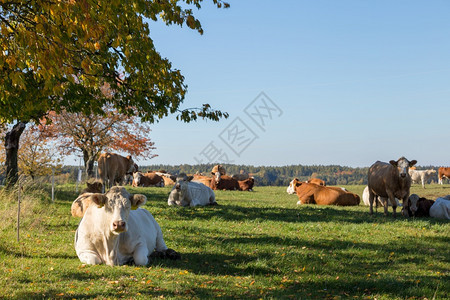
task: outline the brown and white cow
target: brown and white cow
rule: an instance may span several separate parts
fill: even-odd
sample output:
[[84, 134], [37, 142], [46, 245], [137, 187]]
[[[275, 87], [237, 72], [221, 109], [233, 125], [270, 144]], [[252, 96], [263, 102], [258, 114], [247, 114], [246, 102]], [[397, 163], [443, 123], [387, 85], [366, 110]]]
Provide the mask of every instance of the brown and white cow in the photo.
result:
[[133, 195], [128, 193], [124, 187], [114, 186], [105, 194], [91, 194], [90, 199], [93, 203], [87, 209], [75, 233], [75, 248], [77, 255], [82, 263], [91, 264], [106, 264], [111, 266], [127, 264], [133, 262], [137, 265], [147, 265], [149, 256], [156, 252], [161, 256], [179, 260], [180, 255], [167, 247], [163, 239], [163, 235], [160, 227], [152, 215], [146, 209], [137, 208], [146, 203], [146, 196], [137, 194]]
[[192, 181], [194, 182], [198, 182], [203, 184], [208, 187], [212, 186], [211, 185], [211, 181], [214, 179], [211, 177], [200, 175], [195, 174], [193, 177]]
[[238, 181], [240, 191], [253, 191], [254, 183], [254, 178], [252, 177], [245, 180], [242, 180]]
[[311, 183], [323, 186], [326, 186], [326, 182], [325, 181], [318, 178], [312, 178], [308, 180], [307, 179], [306, 183]]
[[429, 217], [430, 215], [430, 209], [434, 203], [436, 201], [420, 197], [416, 194], [411, 194], [409, 197], [407, 206], [402, 210], [402, 214], [407, 217]]
[[354, 206], [359, 205], [360, 201], [360, 197], [356, 194], [349, 192], [347, 192], [340, 188], [332, 188], [315, 184], [308, 183], [297, 181], [296, 184], [296, 192], [299, 200], [296, 204], [309, 204], [326, 205], [349, 206]]
[[440, 167], [438, 170], [438, 183], [442, 185], [443, 183], [443, 178], [450, 178], [450, 167]]
[[387, 198], [393, 205], [393, 216], [396, 217], [396, 205], [395, 198], [402, 199], [404, 209], [408, 202], [408, 198], [410, 194], [411, 178], [409, 174], [409, 168], [418, 162], [415, 160], [409, 161], [404, 157], [402, 157], [396, 161], [392, 160], [388, 163], [377, 161], [369, 168], [368, 175], [369, 196], [370, 208], [370, 214], [373, 214], [373, 203], [376, 196], [383, 198], [384, 214], [388, 215], [388, 206], [386, 202]]
[[160, 170], [154, 173], [162, 177], [164, 182], [164, 186], [172, 186], [175, 184], [175, 180], [174, 180], [176, 177], [164, 170]]
[[135, 187], [148, 187], [153, 186], [160, 187], [164, 187], [165, 185], [163, 177], [159, 175], [154, 172], [143, 173], [139, 172], [135, 172], [134, 174], [133, 172], [133, 181], [132, 186]]
[[237, 180], [227, 175], [222, 175], [214, 178], [211, 182], [210, 188], [213, 190], [239, 190], [239, 184]]
[[219, 173], [221, 175], [226, 175], [226, 171], [224, 167], [223, 166], [219, 164], [220, 165], [216, 165], [212, 168], [211, 173], [212, 176], [217, 176], [215, 177], [219, 176], [216, 174]]
[[122, 184], [126, 174], [134, 171], [135, 167], [134, 161], [131, 156], [124, 157], [120, 155], [112, 153], [106, 153], [100, 154], [98, 161], [98, 170], [100, 178], [104, 187], [106, 187], [106, 183], [109, 188], [114, 185], [117, 184], [121, 185]]

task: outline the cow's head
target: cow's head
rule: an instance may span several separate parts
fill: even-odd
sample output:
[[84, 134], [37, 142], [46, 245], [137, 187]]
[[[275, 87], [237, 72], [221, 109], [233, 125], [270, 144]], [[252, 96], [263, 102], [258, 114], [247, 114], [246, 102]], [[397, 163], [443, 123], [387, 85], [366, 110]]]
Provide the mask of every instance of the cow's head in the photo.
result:
[[138, 187], [140, 183], [141, 179], [143, 175], [143, 174], [139, 172], [135, 172], [134, 174], [133, 172], [133, 184], [132, 184], [133, 186]]
[[415, 165], [418, 162], [415, 160], [409, 161], [404, 157], [402, 157], [397, 160], [397, 161], [392, 160], [391, 159], [390, 164], [394, 166], [398, 169], [399, 176], [402, 178], [406, 178], [409, 173], [409, 168]]
[[129, 155], [126, 157], [128, 161], [127, 164], [127, 169], [126, 173], [128, 173], [132, 174], [133, 172], [137, 172], [137, 167], [136, 169], [137, 165], [134, 162], [131, 156], [132, 155]]
[[222, 165], [218, 164], [220, 165], [215, 165], [212, 170], [211, 173], [214, 179], [216, 184], [220, 184], [219, 183], [221, 179], [221, 175], [225, 175], [226, 174], [226, 170], [225, 169]]
[[403, 208], [403, 215], [408, 217], [409, 216], [408, 212], [408, 208], [410, 209], [413, 216], [414, 216], [418, 209], [417, 204], [420, 198], [417, 194], [411, 194], [409, 197], [407, 204], [409, 204]]
[[184, 173], [180, 173], [177, 177], [176, 175], [175, 181], [174, 179], [175, 183], [174, 188], [180, 191], [181, 188], [183, 184], [188, 182], [192, 180], [193, 178], [193, 176], [188, 176]]
[[287, 189], [287, 193], [290, 194], [294, 194], [296, 193], [295, 188], [295, 182], [299, 180], [296, 178], [294, 178], [290, 183]]
[[95, 181], [91, 183], [90, 182], [86, 182], [88, 192], [97, 193], [101, 193], [102, 191], [103, 186], [101, 182], [97, 181]]
[[131, 209], [136, 209], [144, 204], [147, 200], [146, 196], [139, 194], [131, 195], [124, 187], [114, 186], [105, 194], [96, 193], [91, 196], [91, 200], [99, 207], [103, 209], [107, 220], [102, 220], [109, 228], [111, 233], [117, 235], [128, 230], [128, 226], [127, 222]]

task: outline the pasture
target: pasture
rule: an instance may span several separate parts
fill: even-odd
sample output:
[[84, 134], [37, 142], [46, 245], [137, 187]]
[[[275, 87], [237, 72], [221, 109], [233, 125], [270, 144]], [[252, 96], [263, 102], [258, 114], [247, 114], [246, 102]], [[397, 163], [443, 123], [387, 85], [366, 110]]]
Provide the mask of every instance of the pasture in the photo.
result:
[[[152, 213], [162, 228], [167, 246], [181, 253], [183, 259], [176, 261], [155, 259], [146, 267], [127, 266], [113, 267], [103, 265], [89, 266], [80, 263], [74, 249], [74, 235], [79, 219], [70, 216], [70, 206], [76, 195], [74, 185], [57, 186], [55, 203], [49, 203], [48, 188], [33, 188], [25, 191], [22, 207], [20, 242], [16, 238], [17, 196], [0, 191], [0, 211], [4, 217], [0, 229], [0, 279], [2, 283], [0, 298], [16, 299], [39, 298], [65, 299], [84, 298], [111, 299], [119, 298], [134, 299], [162, 298], [169, 299], [356, 299], [450, 299], [450, 221], [427, 218], [415, 219], [384, 217], [380, 208], [374, 217], [369, 215], [369, 208], [363, 205], [356, 207], [296, 206], [297, 196], [286, 194], [286, 187], [255, 187], [255, 192], [215, 191], [219, 206], [194, 208], [167, 207], [167, 198], [170, 188], [126, 188], [132, 192], [145, 194], [149, 199], [145, 207]], [[425, 190], [415, 183], [410, 192], [433, 199], [450, 193], [450, 186], [427, 185]], [[361, 196], [364, 186], [345, 186]]]

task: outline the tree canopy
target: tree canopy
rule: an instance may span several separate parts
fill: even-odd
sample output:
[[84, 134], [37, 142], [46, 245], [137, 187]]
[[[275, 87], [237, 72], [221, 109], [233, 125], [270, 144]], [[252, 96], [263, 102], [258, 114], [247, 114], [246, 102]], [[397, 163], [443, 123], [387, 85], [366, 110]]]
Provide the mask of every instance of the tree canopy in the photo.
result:
[[[0, 102], [2, 106], [0, 117], [2, 123], [19, 121], [39, 120], [42, 115], [52, 110], [58, 112], [65, 110], [72, 112], [96, 113], [101, 114], [103, 105], [111, 104], [122, 113], [130, 115], [137, 115], [145, 121], [151, 122], [178, 111], [180, 120], [189, 121], [202, 117], [217, 120], [223, 116], [223, 112], [212, 110], [208, 104], [196, 111], [180, 111], [180, 105], [184, 99], [186, 88], [181, 72], [173, 68], [169, 60], [163, 57], [157, 51], [150, 36], [148, 20], [160, 20], [169, 25], [185, 25], [201, 33], [203, 31], [200, 21], [193, 16], [193, 8], [200, 9], [203, 0], [159, 1], [137, 0], [133, 1], [85, 0], [76, 1], [72, 0], [55, 1], [35, 0], [0, 0], [0, 67], [2, 74], [0, 81]], [[113, 92], [113, 97], [104, 97], [99, 88], [107, 83]], [[218, 0], [212, 0], [217, 7], [228, 7], [228, 4]]]
[[[200, 22], [194, 15], [194, 9], [201, 9], [204, 0], [137, 0], [129, 1], [87, 0], [0, 0], [0, 106], [0, 124], [16, 123], [12, 133], [5, 138], [7, 176], [17, 176], [17, 154], [20, 136], [26, 123], [30, 121], [39, 122], [49, 111], [104, 115], [103, 106], [111, 106], [123, 115], [138, 116], [143, 121], [154, 122], [170, 114], [176, 113], [178, 119], [187, 122], [201, 118], [216, 120], [229, 115], [213, 108], [208, 104], [192, 109], [180, 109], [187, 87], [180, 71], [172, 67], [171, 63], [156, 50], [150, 35], [148, 20], [160, 20], [167, 25], [186, 26], [202, 34], [203, 30]], [[218, 8], [230, 6], [221, 0], [211, 0]], [[112, 92], [109, 96], [101, 92], [103, 86], [108, 86]]]

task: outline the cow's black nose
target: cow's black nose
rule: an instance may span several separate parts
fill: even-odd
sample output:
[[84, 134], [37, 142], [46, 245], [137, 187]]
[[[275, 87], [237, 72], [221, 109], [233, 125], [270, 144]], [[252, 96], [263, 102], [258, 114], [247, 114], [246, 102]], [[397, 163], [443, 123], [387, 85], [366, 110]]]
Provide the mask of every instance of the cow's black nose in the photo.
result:
[[401, 173], [401, 177], [404, 178], [406, 177], [406, 173]]

